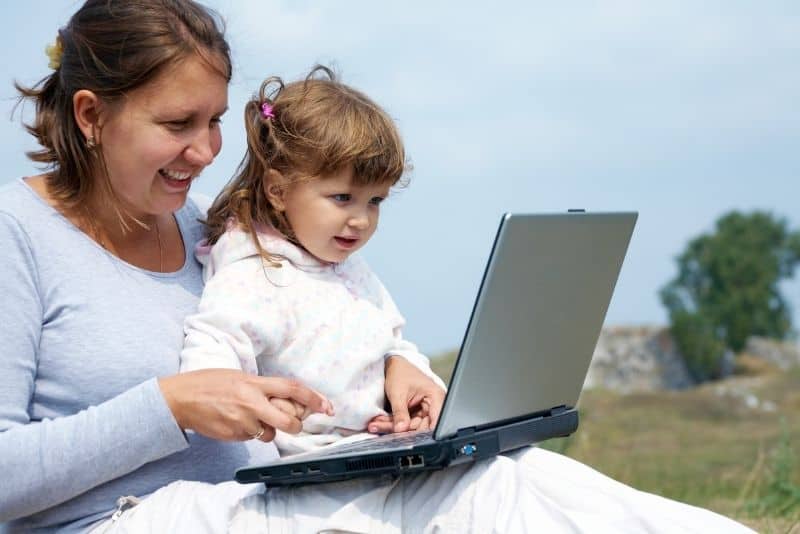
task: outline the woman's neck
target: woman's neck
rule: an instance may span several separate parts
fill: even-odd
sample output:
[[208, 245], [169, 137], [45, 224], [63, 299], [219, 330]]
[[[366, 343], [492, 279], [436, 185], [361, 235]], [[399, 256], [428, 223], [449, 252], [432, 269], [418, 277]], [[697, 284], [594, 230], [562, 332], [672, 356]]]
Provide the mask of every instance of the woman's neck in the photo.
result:
[[138, 213], [134, 215], [117, 202], [96, 196], [74, 208], [68, 208], [51, 195], [47, 187], [46, 177], [41, 175], [25, 179], [26, 183], [43, 199], [89, 237], [110, 253], [131, 264], [149, 270], [159, 272], [170, 272], [180, 269], [184, 261], [184, 246], [172, 213], [155, 215]]

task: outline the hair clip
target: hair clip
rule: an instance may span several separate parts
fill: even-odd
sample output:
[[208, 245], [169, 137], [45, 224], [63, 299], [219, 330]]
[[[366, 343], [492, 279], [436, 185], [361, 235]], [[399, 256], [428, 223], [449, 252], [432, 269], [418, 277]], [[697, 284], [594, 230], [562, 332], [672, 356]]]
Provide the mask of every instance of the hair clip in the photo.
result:
[[54, 70], [56, 70], [60, 67], [63, 54], [63, 47], [62, 42], [60, 36], [57, 36], [54, 43], [50, 44], [45, 47], [45, 52], [49, 59], [48, 67]]
[[274, 118], [273, 108], [269, 103], [265, 102], [261, 104], [261, 113], [262, 117], [266, 119], [270, 118], [270, 119]]

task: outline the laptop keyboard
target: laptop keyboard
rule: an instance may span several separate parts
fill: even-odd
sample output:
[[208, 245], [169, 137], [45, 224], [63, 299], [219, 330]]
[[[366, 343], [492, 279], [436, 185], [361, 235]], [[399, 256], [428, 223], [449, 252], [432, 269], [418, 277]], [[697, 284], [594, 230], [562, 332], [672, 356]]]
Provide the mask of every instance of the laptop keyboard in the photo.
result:
[[341, 454], [339, 453], [368, 452], [374, 450], [410, 448], [423, 442], [427, 442], [433, 439], [433, 431], [424, 431], [422, 432], [407, 432], [395, 434], [388, 434], [352, 443], [335, 446], [327, 450], [328, 453]]

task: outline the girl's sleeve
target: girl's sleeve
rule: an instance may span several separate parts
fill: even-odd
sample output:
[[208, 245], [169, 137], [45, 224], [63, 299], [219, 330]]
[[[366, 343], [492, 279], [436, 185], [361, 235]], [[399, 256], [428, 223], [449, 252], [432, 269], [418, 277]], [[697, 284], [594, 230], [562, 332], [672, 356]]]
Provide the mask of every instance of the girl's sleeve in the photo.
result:
[[0, 522], [26, 516], [61, 503], [103, 483], [124, 475], [145, 464], [186, 448], [188, 443], [165, 402], [155, 377], [107, 401], [69, 416], [33, 421], [28, 411], [33, 397], [37, 371], [38, 347], [43, 320], [43, 310], [38, 281], [37, 268], [27, 236], [14, 219], [0, 212], [0, 293], [4, 296], [0, 311], [0, 474]]
[[394, 345], [384, 356], [385, 359], [391, 356], [400, 356], [404, 358], [430, 378], [443, 389], [447, 389], [445, 384], [438, 375], [431, 370], [429, 359], [419, 351], [415, 344], [403, 338], [402, 333], [402, 329], [405, 324], [405, 319], [403, 318], [389, 293], [377, 277], [373, 275], [374, 281], [377, 287], [380, 296], [378, 300], [383, 311], [390, 319], [392, 325], [394, 337]]
[[256, 358], [259, 354], [270, 351], [281, 344], [286, 334], [286, 319], [279, 316], [275, 289], [265, 277], [260, 261], [249, 258], [229, 264], [215, 272], [206, 284], [196, 313], [188, 317], [184, 325], [186, 335], [181, 356], [181, 372], [210, 368], [222, 368], [239, 369], [252, 374], [258, 374]]

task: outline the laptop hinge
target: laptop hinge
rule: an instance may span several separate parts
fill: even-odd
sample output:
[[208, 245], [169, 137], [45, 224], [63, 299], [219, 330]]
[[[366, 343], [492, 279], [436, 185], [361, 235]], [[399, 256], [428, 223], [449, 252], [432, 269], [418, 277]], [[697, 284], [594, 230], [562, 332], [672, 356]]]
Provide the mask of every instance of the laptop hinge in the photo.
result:
[[470, 428], [459, 429], [456, 434], [456, 437], [462, 437], [474, 434], [476, 431], [475, 427], [468, 427]]
[[552, 416], [558, 415], [567, 411], [568, 409], [566, 405], [561, 405], [551, 409], [550, 411]]

